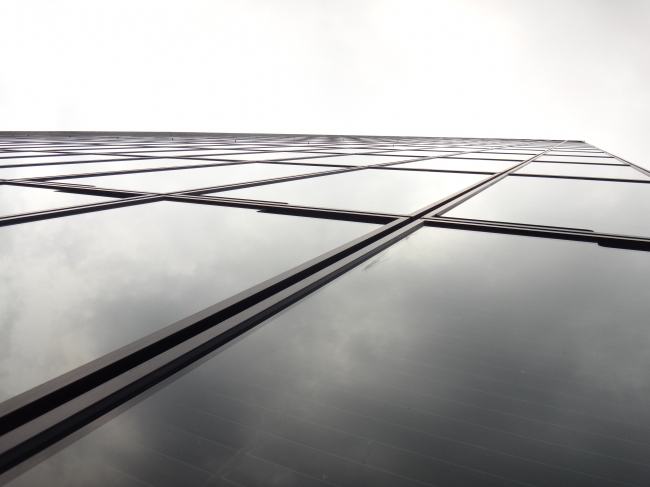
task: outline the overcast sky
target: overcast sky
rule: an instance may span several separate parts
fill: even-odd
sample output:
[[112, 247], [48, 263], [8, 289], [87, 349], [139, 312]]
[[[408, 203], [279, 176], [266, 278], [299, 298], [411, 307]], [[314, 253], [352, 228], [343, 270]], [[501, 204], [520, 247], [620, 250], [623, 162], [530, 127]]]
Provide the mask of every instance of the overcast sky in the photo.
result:
[[645, 140], [650, 134], [650, 1], [644, 0], [191, 0], [0, 0], [0, 130], [127, 130], [351, 134], [582, 139], [650, 168], [650, 156], [644, 153]]

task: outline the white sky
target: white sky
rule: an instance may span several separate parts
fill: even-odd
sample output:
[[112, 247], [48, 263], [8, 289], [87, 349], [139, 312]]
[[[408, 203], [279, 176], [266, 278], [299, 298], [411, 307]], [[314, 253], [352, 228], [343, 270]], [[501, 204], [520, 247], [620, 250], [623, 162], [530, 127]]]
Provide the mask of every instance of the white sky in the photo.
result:
[[306, 133], [582, 139], [650, 168], [650, 157], [644, 149], [650, 129], [650, 1], [644, 0], [209, 0], [0, 0], [0, 130], [120, 130]]

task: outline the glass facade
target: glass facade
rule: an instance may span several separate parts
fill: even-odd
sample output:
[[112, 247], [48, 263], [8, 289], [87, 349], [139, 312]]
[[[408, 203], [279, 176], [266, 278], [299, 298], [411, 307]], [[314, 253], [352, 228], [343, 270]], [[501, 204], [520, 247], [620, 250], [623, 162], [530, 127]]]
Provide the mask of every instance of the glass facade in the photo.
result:
[[650, 484], [650, 328], [650, 286], [649, 172], [581, 141], [229, 134], [57, 134], [14, 133], [0, 139], [0, 249], [0, 484], [12, 486], [332, 486], [522, 486], [642, 486]]

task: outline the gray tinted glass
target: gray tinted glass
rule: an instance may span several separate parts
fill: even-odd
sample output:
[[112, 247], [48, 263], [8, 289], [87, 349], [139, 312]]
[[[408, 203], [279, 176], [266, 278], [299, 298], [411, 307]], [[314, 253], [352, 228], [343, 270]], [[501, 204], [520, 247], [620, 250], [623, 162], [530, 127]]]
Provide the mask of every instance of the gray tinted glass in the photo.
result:
[[331, 207], [353, 210], [394, 213], [410, 213], [458, 191], [480, 180], [486, 176], [466, 174], [436, 173], [426, 173], [418, 171], [407, 171], [369, 169], [288, 182], [215, 193], [216, 196], [277, 201], [303, 206]]
[[0, 185], [0, 216], [6, 216], [16, 214], [48, 210], [58, 208], [83, 205], [108, 201], [112, 201], [112, 198], [62, 192], [49, 189], [4, 185]]
[[536, 163], [534, 162], [517, 171], [517, 173], [526, 174], [556, 175], [563, 176], [587, 177], [623, 179], [650, 180], [646, 175], [630, 167], [622, 166], [593, 165], [589, 164], [544, 163]]
[[650, 208], [650, 184], [525, 177], [508, 177], [478, 194], [444, 215], [451, 217], [503, 221], [529, 224], [579, 228], [603, 232], [650, 236], [650, 222], [644, 209]]
[[0, 228], [0, 318], [0, 401], [13, 396], [166, 326], [372, 230], [375, 225], [259, 213], [255, 211], [185, 203], [158, 202]]
[[590, 244], [425, 228], [264, 325], [13, 482], [11, 487], [41, 485], [252, 486], [256, 485], [319, 486], [586, 486], [645, 485], [650, 477], [650, 409], [648, 405], [650, 331], [646, 325], [650, 308], [647, 281], [650, 265], [649, 253], [608, 249]]
[[259, 180], [326, 171], [324, 167], [296, 165], [266, 164], [252, 163], [179, 170], [81, 178], [76, 178], [67, 182], [106, 188], [150, 192], [173, 192]]

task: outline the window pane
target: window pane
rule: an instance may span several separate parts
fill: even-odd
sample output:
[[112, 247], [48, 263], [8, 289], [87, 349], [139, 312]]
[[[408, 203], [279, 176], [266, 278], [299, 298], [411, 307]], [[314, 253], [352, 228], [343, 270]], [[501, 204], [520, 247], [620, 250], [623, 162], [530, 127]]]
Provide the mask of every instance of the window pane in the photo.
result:
[[178, 170], [119, 175], [78, 178], [65, 181], [77, 184], [90, 185], [105, 188], [150, 192], [173, 192], [259, 180], [275, 178], [326, 171], [330, 169], [314, 166], [270, 164], [254, 163]]
[[450, 156], [450, 158], [457, 159], [481, 159], [504, 160], [516, 162], [519, 161], [523, 161], [532, 157], [532, 155], [520, 154], [502, 154], [486, 153], [480, 152], [482, 153], [469, 153], [456, 156]]
[[207, 158], [214, 159], [232, 160], [253, 161], [277, 160], [300, 158], [321, 156], [323, 154], [303, 152], [285, 152], [277, 151], [275, 152], [263, 152], [239, 154], [228, 154], [220, 156], [209, 157]]
[[59, 208], [97, 203], [114, 200], [111, 198], [63, 192], [49, 189], [4, 185], [0, 185], [0, 216], [7, 216], [17, 214], [48, 210]]
[[406, 150], [398, 151], [386, 153], [388, 155], [403, 156], [411, 158], [414, 157], [433, 157], [431, 156], [437, 157], [455, 153], [455, 151], [424, 151]]
[[51, 164], [56, 163], [71, 163], [86, 162], [109, 160], [126, 160], [126, 158], [118, 156], [110, 155], [105, 156], [99, 155], [60, 155], [56, 156], [35, 157], [12, 159], [0, 159], [0, 166], [11, 165]]
[[51, 164], [40, 166], [20, 166], [8, 168], [0, 168], [0, 179], [19, 179], [49, 176], [57, 176], [101, 172], [144, 169], [150, 168], [195, 165], [203, 163], [209, 164], [213, 162], [194, 160], [165, 158], [153, 159], [114, 161], [108, 162], [69, 164]]
[[13, 396], [214, 304], [372, 230], [375, 225], [261, 213], [256, 211], [186, 203], [158, 202], [0, 228], [0, 267], [2, 271], [0, 282], [0, 340], [2, 353], [0, 357], [0, 401]]
[[294, 205], [324, 207], [363, 211], [394, 213], [410, 213], [464, 188], [486, 177], [482, 175], [441, 173], [428, 173], [409, 171], [368, 169], [326, 176], [215, 193], [213, 195], [227, 197], [285, 202]]
[[[395, 162], [407, 160], [408, 158], [391, 156], [357, 155], [349, 155], [325, 157], [321, 154], [318, 154], [318, 158], [301, 161], [302, 162], [317, 164], [346, 165], [350, 165], [354, 166], [361, 165], [370, 165], [391, 162]], [[293, 154], [290, 156], [278, 156], [277, 159], [285, 159], [289, 157], [293, 158], [300, 157], [314, 156], [317, 154], [297, 153], [277, 153], [280, 154]], [[221, 159], [234, 159], [228, 156], [225, 156]], [[240, 159], [246, 159], [243, 155]]]
[[517, 173], [528, 174], [554, 175], [567, 176], [608, 178], [617, 179], [628, 179], [649, 180], [648, 176], [630, 167], [624, 166], [614, 166], [583, 164], [547, 163], [536, 163], [534, 162], [517, 171]]
[[407, 168], [435, 169], [465, 171], [474, 171], [501, 172], [515, 165], [518, 161], [501, 161], [479, 160], [458, 160], [460, 159], [451, 160], [446, 158], [444, 159], [437, 159], [418, 161], [402, 164], [392, 167]]
[[647, 211], [650, 206], [650, 185], [646, 184], [632, 183], [524, 177], [509, 177], [484, 190], [444, 215], [451, 217], [466, 218], [585, 229], [602, 232], [633, 235], [650, 236], [650, 222]]
[[650, 313], [647, 283], [650, 264], [649, 253], [602, 248], [593, 244], [425, 228], [254, 331], [11, 483], [11, 487], [41, 485], [120, 485], [127, 480], [153, 486], [173, 485], [402, 486], [583, 486], [645, 485], [650, 477], [650, 409], [646, 399], [650, 391], [647, 317]]

